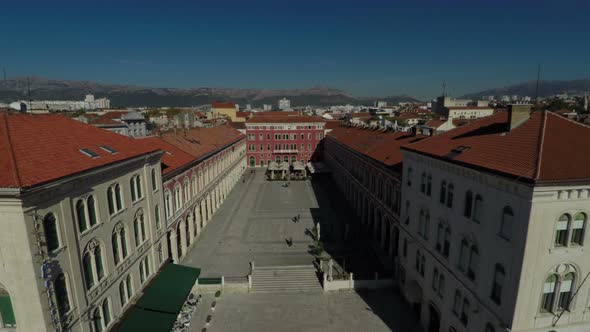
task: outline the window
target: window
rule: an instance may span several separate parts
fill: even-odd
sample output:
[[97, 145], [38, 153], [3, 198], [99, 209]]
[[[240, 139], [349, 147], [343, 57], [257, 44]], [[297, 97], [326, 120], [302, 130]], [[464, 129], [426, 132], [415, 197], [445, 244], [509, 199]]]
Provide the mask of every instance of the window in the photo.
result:
[[449, 184], [447, 190], [447, 197], [446, 206], [450, 208], [452, 208], [453, 204], [454, 192], [454, 186], [453, 184]]
[[108, 299], [105, 299], [100, 306], [94, 310], [93, 314], [93, 318], [94, 328], [96, 332], [100, 332], [104, 330], [109, 324], [111, 320], [110, 311], [110, 307]]
[[434, 270], [432, 282], [432, 289], [436, 292], [438, 288], [439, 277], [439, 273], [437, 268], [434, 269]]
[[407, 185], [409, 188], [412, 184], [412, 169], [410, 166], [407, 171]]
[[59, 248], [59, 240], [57, 228], [57, 224], [56, 219], [53, 213], [48, 213], [43, 220], [43, 228], [47, 250], [48, 252], [52, 252], [58, 248]]
[[443, 256], [444, 256], [448, 258], [449, 256], [450, 250], [450, 246], [451, 232], [449, 227], [447, 227], [445, 231], [444, 239], [443, 252]]
[[558, 310], [569, 310], [570, 303], [571, 299], [574, 280], [574, 273], [568, 273], [562, 279], [560, 283], [559, 292]]
[[503, 209], [502, 217], [500, 226], [500, 230], [499, 235], [503, 238], [507, 240], [510, 240], [511, 236], [512, 226], [514, 215], [512, 208], [509, 206], [505, 206]]
[[180, 190], [181, 192], [180, 185], [177, 185], [174, 189], [173, 198], [174, 206], [174, 210], [177, 211], [181, 209], [181, 195]]
[[444, 232], [445, 228], [441, 221], [438, 224], [437, 231], [436, 244], [435, 248], [438, 252], [442, 252], [443, 243], [444, 237]]
[[107, 189], [107, 198], [108, 204], [109, 214], [112, 215], [119, 211], [123, 209], [122, 202], [121, 194], [121, 190], [119, 184], [115, 184]]
[[119, 287], [119, 293], [121, 305], [123, 307], [127, 304], [132, 297], [133, 295], [133, 291], [132, 286], [131, 277], [132, 276], [128, 275], [120, 282]]
[[468, 315], [470, 307], [470, 304], [468, 300], [467, 299], [463, 299], [463, 303], [460, 320], [465, 327], [466, 325], [467, 327], [469, 318]]
[[141, 181], [140, 175], [136, 175], [131, 177], [130, 182], [130, 187], [132, 199], [133, 202], [142, 198]]
[[166, 219], [170, 218], [171, 216], [172, 207], [171, 204], [172, 204], [171, 199], [171, 195], [169, 191], [167, 189], [164, 195], [165, 205], [165, 215]]
[[91, 288], [104, 277], [103, 262], [101, 248], [97, 241], [93, 239], [89, 243], [87, 248], [84, 253], [82, 261], [84, 273], [86, 284], [87, 289]]
[[481, 195], [477, 194], [475, 200], [473, 210], [473, 220], [477, 222], [481, 222], [482, 221], [483, 213], [483, 199]]
[[445, 278], [443, 274], [442, 275], [442, 271], [439, 276], [438, 293], [439, 297], [442, 298], [443, 298], [444, 294], [445, 282]]
[[501, 301], [503, 285], [505, 277], [505, 272], [504, 267], [500, 264], [496, 264], [495, 266], [495, 270], [493, 280], [491, 294], [491, 298], [496, 304], [501, 305]]
[[66, 280], [65, 276], [62, 272], [61, 274], [59, 274], [54, 282], [54, 288], [57, 305], [60, 316], [64, 316], [66, 313], [70, 311], [70, 305]]
[[426, 190], [426, 194], [427, 196], [431, 196], [432, 184], [432, 176], [430, 175], [428, 175], [427, 180]]
[[541, 303], [542, 301], [541, 308], [541, 312], [553, 312], [553, 307], [555, 298], [555, 294], [557, 281], [557, 275], [552, 274], [548, 277], [545, 282], [543, 288], [543, 293]]
[[157, 177], [156, 173], [155, 168], [151, 170], [151, 176], [152, 186], [152, 190], [155, 191], [158, 189]]
[[568, 214], [562, 214], [559, 219], [557, 225], [555, 240], [555, 246], [566, 246], [567, 244], [567, 235], [570, 222], [571, 218]]
[[428, 239], [428, 232], [430, 220], [430, 216], [428, 211], [421, 210], [420, 214], [419, 225], [419, 233], [424, 239]]
[[421, 184], [420, 189], [421, 193], [426, 193], [426, 173], [422, 173], [421, 180]]
[[103, 145], [99, 147], [101, 148], [101, 149], [111, 154], [116, 154], [117, 152], [117, 151], [110, 147], [105, 145]]
[[84, 199], [79, 199], [76, 203], [76, 215], [78, 222], [79, 229], [80, 233], [85, 231], [97, 223], [96, 209], [94, 199], [92, 195]]
[[116, 265], [123, 261], [128, 255], [126, 234], [125, 229], [123, 223], [118, 223], [115, 227], [111, 238], [112, 244], [113, 255], [115, 264]]
[[155, 225], [157, 230], [161, 229], [160, 216], [159, 206], [157, 205], [156, 204], [154, 209], [155, 219]]
[[143, 211], [144, 210], [140, 209], [136, 212], [135, 216], [133, 226], [134, 224], [134, 231], [136, 247], [143, 243], [146, 239], [146, 230], [144, 216]]
[[147, 255], [140, 263], [139, 267], [140, 273], [140, 282], [143, 284], [148, 278], [150, 274], [149, 260]]
[[467, 191], [465, 195], [465, 201], [464, 212], [464, 216], [468, 218], [471, 218], [472, 214], [473, 196], [473, 194], [471, 191]]
[[459, 256], [459, 269], [464, 272], [468, 271], [467, 270], [468, 258], [468, 253], [469, 247], [468, 243], [466, 239], [461, 240], [461, 244]]
[[183, 201], [185, 202], [189, 202], [190, 200], [190, 191], [189, 187], [188, 178], [185, 178], [185, 181], [183, 187]]
[[570, 244], [575, 245], [583, 245], [585, 229], [585, 223], [587, 218], [585, 213], [579, 212], [574, 216], [574, 220], [572, 226], [572, 232]]
[[467, 273], [468, 277], [472, 280], [475, 280], [476, 276], [476, 272], [477, 270], [479, 257], [478, 250], [477, 246], [473, 245], [471, 247], [469, 258], [469, 264]]
[[440, 191], [439, 201], [441, 204], [445, 204], [446, 202], [447, 185], [445, 181], [444, 180], [441, 184]]

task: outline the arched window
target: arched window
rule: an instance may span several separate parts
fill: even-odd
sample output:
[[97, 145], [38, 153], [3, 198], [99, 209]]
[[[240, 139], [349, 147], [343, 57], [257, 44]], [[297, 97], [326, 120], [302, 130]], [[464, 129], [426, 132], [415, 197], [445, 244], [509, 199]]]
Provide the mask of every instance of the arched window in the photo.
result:
[[541, 302], [542, 302], [541, 307], [541, 312], [553, 312], [554, 303], [556, 294], [555, 295], [558, 276], [552, 273], [546, 280], [543, 287], [543, 294]]
[[559, 293], [558, 310], [569, 310], [571, 298], [572, 298], [573, 288], [575, 277], [574, 273], [569, 273], [564, 276], [560, 282]]
[[509, 206], [505, 206], [503, 209], [499, 235], [503, 238], [507, 240], [511, 240], [512, 223], [513, 225], [514, 214], [512, 208]]
[[136, 193], [136, 189], [135, 180], [133, 176], [130, 180], [130, 188], [132, 199], [133, 202], [137, 200]]
[[464, 215], [465, 217], [470, 218], [471, 218], [472, 214], [473, 198], [473, 194], [471, 191], [467, 191], [465, 195]]
[[87, 225], [86, 212], [84, 201], [81, 199], [77, 201], [76, 206], [76, 214], [78, 222], [79, 228], [79, 230], [81, 233], [88, 229]]
[[53, 213], [48, 213], [43, 220], [43, 227], [45, 238], [47, 248], [48, 252], [52, 252], [58, 248], [59, 248], [59, 240], [57, 228], [57, 224], [56, 219]]
[[579, 212], [574, 216], [574, 220], [572, 226], [572, 232], [570, 244], [574, 245], [583, 245], [584, 240], [585, 226], [586, 221], [587, 217], [585, 213]]
[[188, 178], [185, 178], [183, 188], [183, 198], [184, 202], [189, 202], [190, 200], [190, 194], [189, 187]]
[[447, 227], [445, 231], [444, 243], [443, 248], [443, 255], [448, 258], [450, 251], [450, 247], [451, 231], [449, 227]]
[[461, 315], [460, 319], [464, 326], [468, 326], [470, 308], [470, 304], [468, 299], [464, 298], [463, 300], [463, 304], [462, 308]]
[[437, 228], [436, 244], [435, 248], [438, 252], [442, 252], [444, 237], [445, 228], [442, 222], [439, 222]]
[[473, 210], [473, 220], [477, 222], [481, 222], [482, 221], [483, 213], [483, 199], [481, 195], [477, 194], [475, 198], [475, 200]]
[[426, 193], [426, 173], [422, 173], [421, 179], [421, 183], [420, 190], [422, 193]]
[[169, 192], [167, 189], [164, 195], [165, 205], [165, 215], [166, 219], [170, 218], [171, 216], [172, 210], [172, 206], [170, 190]]
[[468, 257], [468, 250], [469, 248], [468, 243], [466, 239], [462, 239], [461, 244], [459, 256], [459, 267], [462, 271], [466, 272], [467, 271]]
[[431, 196], [432, 188], [432, 176], [430, 175], [429, 174], [427, 178], [426, 195]]
[[180, 185], [179, 185], [174, 188], [173, 198], [174, 202], [174, 210], [176, 211], [180, 209], [181, 207], [181, 192]]
[[567, 235], [571, 218], [568, 214], [562, 214], [559, 219], [557, 224], [556, 231], [555, 242], [555, 246], [566, 246], [567, 244]]
[[407, 186], [411, 186], [412, 184], [412, 169], [410, 166], [407, 171]]
[[453, 305], [453, 312], [456, 314], [454, 315], [459, 315], [460, 308], [461, 304], [461, 294], [459, 290], [457, 289], [455, 292], [454, 296]]
[[95, 332], [102, 332], [104, 329], [104, 325], [101, 312], [101, 308], [96, 308], [93, 313], [93, 317], [94, 327]]
[[86, 284], [87, 289], [92, 288], [96, 282], [100, 281], [104, 276], [103, 261], [101, 248], [98, 242], [94, 239], [89, 242], [89, 243], [83, 255], [82, 263]]
[[438, 294], [440, 298], [443, 298], [444, 294], [445, 282], [445, 278], [443, 273], [441, 271], [439, 278], [438, 290]]
[[139, 209], [136, 213], [134, 220], [134, 231], [136, 246], [138, 246], [143, 243], [146, 239], [146, 233], [144, 216], [143, 211], [142, 209]]
[[115, 213], [115, 207], [114, 202], [115, 198], [114, 197], [114, 193], [113, 188], [109, 187], [107, 190], [107, 198], [109, 214], [111, 215]]
[[197, 180], [196, 175], [193, 174], [192, 177], [191, 186], [192, 184], [192, 194], [194, 198], [197, 194]]
[[63, 273], [59, 274], [54, 282], [54, 288], [56, 300], [60, 316], [64, 316], [68, 312], [70, 311], [70, 305], [65, 275]]
[[495, 266], [495, 270], [492, 284], [491, 297], [491, 298], [496, 304], [501, 305], [501, 302], [503, 285], [505, 277], [505, 272], [504, 267], [500, 264], [496, 264]]
[[471, 247], [469, 258], [469, 265], [467, 273], [468, 277], [472, 280], [475, 280], [478, 264], [479, 258], [479, 254], [477, 246], [473, 245]]
[[447, 203], [446, 202], [446, 198], [447, 186], [446, 181], [442, 181], [440, 189], [440, 193], [439, 202], [443, 204]]
[[140, 175], [136, 175], [135, 177], [135, 181], [136, 187], [135, 185], [137, 197], [138, 199], [143, 197], [141, 180], [141, 176]]
[[90, 225], [91, 227], [97, 224], [97, 216], [95, 202], [94, 198], [91, 194], [87, 199], [86, 201], [87, 203], [87, 207]]
[[121, 190], [119, 184], [116, 184], [114, 189], [115, 195], [115, 199], [117, 212], [123, 209], [123, 205], [122, 201]]
[[112, 248], [115, 265], [119, 264], [120, 260], [119, 245], [119, 238], [117, 233], [115, 232], [113, 232], [111, 239]]
[[453, 204], [454, 192], [454, 186], [453, 184], [449, 184], [448, 186], [447, 195], [447, 199], [446, 203], [447, 207], [452, 208]]
[[151, 176], [152, 186], [152, 190], [155, 191], [158, 189], [157, 178], [155, 168], [151, 170]]
[[120, 282], [119, 289], [119, 293], [121, 305], [123, 307], [127, 304], [132, 297], [132, 290], [131, 277], [132, 276], [128, 275]]
[[154, 210], [155, 218], [155, 222], [156, 228], [158, 231], [161, 227], [160, 219], [160, 215], [159, 206], [157, 205], [156, 204]]

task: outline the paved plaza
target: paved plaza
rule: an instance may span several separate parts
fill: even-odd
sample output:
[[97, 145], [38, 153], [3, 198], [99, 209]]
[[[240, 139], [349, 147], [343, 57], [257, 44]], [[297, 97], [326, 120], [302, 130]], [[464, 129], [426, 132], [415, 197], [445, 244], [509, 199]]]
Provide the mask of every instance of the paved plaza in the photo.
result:
[[[191, 331], [200, 331], [206, 326], [208, 332], [257, 331], [361, 331], [379, 332], [383, 331], [406, 332], [422, 332], [415, 322], [411, 320], [412, 315], [405, 306], [398, 301], [391, 301], [398, 296], [390, 290], [357, 293], [352, 291], [324, 293], [282, 294], [224, 294], [217, 301], [216, 311], [211, 311], [209, 307], [212, 299], [210, 295], [206, 298], [201, 309], [191, 324]], [[205, 325], [206, 315], [212, 315], [210, 326]]]
[[[244, 175], [245, 183], [239, 182], [229, 195], [202, 232], [195, 245], [181, 264], [193, 266], [201, 268], [203, 277], [217, 277], [222, 275], [228, 277], [246, 276], [249, 272], [249, 262], [252, 261], [258, 266], [287, 265], [311, 265], [314, 259], [308, 252], [308, 247], [313, 241], [306, 233], [306, 229], [311, 230], [316, 222], [321, 221], [324, 226], [336, 222], [337, 213], [330, 209], [318, 209], [317, 189], [313, 188], [310, 181], [291, 181], [289, 187], [285, 187], [282, 181], [266, 181], [263, 172], [258, 171], [252, 174], [248, 172]], [[301, 216], [298, 222], [291, 220], [297, 215]], [[292, 246], [287, 245], [287, 240], [292, 240]]]
[[[263, 172], [258, 171], [253, 173], [247, 172], [229, 195], [202, 232], [194, 246], [180, 264], [202, 268], [202, 277], [244, 277], [250, 273], [249, 262], [253, 261], [256, 266], [299, 265], [311, 265], [314, 258], [307, 252], [312, 241], [306, 230], [312, 229], [315, 223], [321, 222], [321, 239], [337, 239], [342, 237], [342, 224], [352, 218], [349, 207], [329, 181], [291, 181], [287, 188], [282, 181], [269, 182], [265, 180]], [[217, 302], [216, 311], [211, 311], [210, 306], [214, 299], [212, 294], [206, 294], [191, 324], [191, 331], [203, 331], [208, 314], [212, 316], [212, 321], [206, 331], [383, 331], [420, 332], [415, 316], [393, 290], [388, 289], [371, 292], [346, 291], [306, 293], [273, 293], [269, 294], [224, 292]], [[336, 253], [351, 247], [350, 242], [343, 245], [337, 240], [328, 241]], [[370, 262], [366, 253], [355, 248], [351, 250]], [[297, 215], [301, 216], [299, 223], [291, 220]], [[292, 240], [292, 246], [287, 245], [287, 239]]]

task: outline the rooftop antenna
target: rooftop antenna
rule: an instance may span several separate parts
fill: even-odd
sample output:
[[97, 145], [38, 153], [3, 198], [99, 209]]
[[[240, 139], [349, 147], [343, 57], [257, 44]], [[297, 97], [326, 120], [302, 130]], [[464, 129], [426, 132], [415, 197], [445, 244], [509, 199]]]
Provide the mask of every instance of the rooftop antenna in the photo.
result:
[[442, 88], [443, 89], [442, 92], [442, 96], [445, 97], [446, 97], [446, 81], [443, 81]]
[[539, 95], [540, 80], [541, 66], [542, 65], [538, 64], [537, 73], [537, 77], [535, 93], [535, 99], [534, 97], [535, 103], [536, 103], [538, 99]]

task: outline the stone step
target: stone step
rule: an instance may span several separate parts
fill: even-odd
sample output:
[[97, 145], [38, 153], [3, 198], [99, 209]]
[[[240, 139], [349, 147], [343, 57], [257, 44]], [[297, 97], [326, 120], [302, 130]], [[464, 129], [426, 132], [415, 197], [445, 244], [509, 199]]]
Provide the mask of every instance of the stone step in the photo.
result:
[[258, 293], [288, 293], [311, 292], [315, 292], [323, 290], [316, 275], [316, 268], [312, 265], [301, 265], [297, 266], [277, 266], [255, 267], [252, 278], [252, 291]]

